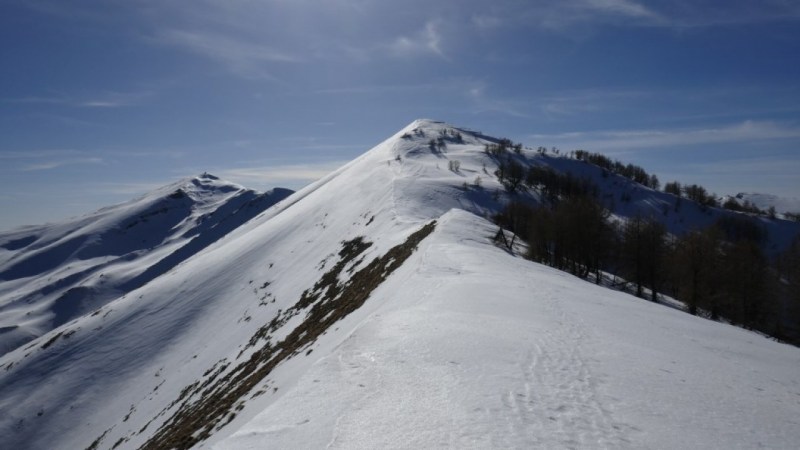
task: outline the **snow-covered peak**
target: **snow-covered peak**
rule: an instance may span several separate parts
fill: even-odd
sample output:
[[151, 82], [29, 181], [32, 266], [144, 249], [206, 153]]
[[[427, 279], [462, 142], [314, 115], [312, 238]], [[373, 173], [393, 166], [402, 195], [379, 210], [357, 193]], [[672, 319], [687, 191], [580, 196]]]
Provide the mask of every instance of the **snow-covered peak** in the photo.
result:
[[207, 172], [205, 172], [200, 175], [197, 178], [213, 180], [219, 180], [219, 178]]
[[250, 190], [238, 184], [223, 180], [215, 176], [208, 173], [204, 173], [197, 176], [187, 177], [177, 181], [153, 190], [134, 200], [126, 203], [130, 204], [142, 201], [154, 201], [166, 199], [179, 200], [182, 198], [188, 198], [192, 201], [209, 201], [213, 202], [216, 198], [223, 198], [228, 196], [232, 193], [247, 191], [258, 194], [257, 191]]
[[446, 124], [442, 121], [424, 118], [419, 118], [411, 122], [397, 133], [400, 134], [411, 132], [418, 129], [427, 130], [437, 128]]
[[[17, 448], [148, 448], [377, 447], [586, 447], [778, 446], [800, 439], [793, 419], [800, 411], [795, 403], [797, 351], [744, 330], [703, 320], [595, 286], [506, 253], [489, 242], [497, 227], [482, 217], [496, 213], [512, 198], [497, 178], [498, 161], [485, 151], [485, 144], [501, 140], [422, 118], [351, 162], [266, 210], [251, 206], [262, 197], [205, 176], [184, 180], [145, 199], [191, 205], [193, 212], [176, 223], [137, 222], [130, 230], [149, 223], [167, 232], [167, 248], [156, 259], [86, 271], [80, 258], [68, 259], [85, 288], [96, 288], [110, 275], [141, 282], [106, 299], [104, 306], [83, 311], [43, 336], [0, 357], [0, 431], [7, 446]], [[605, 179], [598, 167], [567, 158], [547, 156], [519, 147], [510, 156], [521, 163], [600, 179], [612, 197], [626, 192], [631, 200], [616, 211], [620, 219], [643, 210], [661, 214], [680, 228], [680, 219], [709, 221], [700, 210], [684, 205], [677, 216], [673, 198], [612, 175]], [[228, 201], [198, 213], [206, 192], [222, 193]], [[697, 417], [708, 417], [704, 426], [692, 432]], [[113, 261], [141, 254], [138, 248]], [[750, 369], [755, 361], [764, 366], [757, 374]], [[187, 198], [169, 198], [181, 189]]]
[[58, 223], [23, 228], [0, 234], [0, 355], [12, 349], [151, 280], [200, 250], [213, 243], [279, 201], [289, 196], [292, 191], [279, 189], [262, 194], [222, 180], [209, 174], [189, 177], [156, 189], [136, 199]]
[[789, 213], [800, 214], [800, 199], [794, 198], [783, 197], [771, 194], [759, 193], [743, 193], [736, 194], [733, 198], [742, 205], [746, 202], [762, 210], [767, 210], [771, 207], [774, 207], [776, 212], [782, 214]]

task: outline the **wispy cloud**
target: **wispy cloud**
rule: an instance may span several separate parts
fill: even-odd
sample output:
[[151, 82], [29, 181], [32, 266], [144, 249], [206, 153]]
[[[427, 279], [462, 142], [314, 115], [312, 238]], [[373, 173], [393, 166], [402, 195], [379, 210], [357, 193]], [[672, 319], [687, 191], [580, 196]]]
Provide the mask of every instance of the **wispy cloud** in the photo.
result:
[[609, 24], [625, 26], [650, 26], [667, 24], [669, 20], [660, 13], [641, 2], [630, 0], [564, 0], [559, 2], [532, 2], [521, 7], [514, 3], [505, 3], [510, 6], [504, 11], [505, 16], [502, 21], [509, 24], [528, 26], [532, 25], [552, 31], [564, 31], [574, 29], [578, 26], [589, 24]]
[[332, 88], [319, 89], [313, 92], [320, 94], [368, 94], [392, 92], [411, 92], [426, 91], [443, 88], [442, 83], [421, 83], [417, 84], [398, 84], [376, 85], [348, 86]]
[[575, 3], [579, 9], [584, 9], [591, 12], [598, 12], [633, 18], [641, 18], [660, 21], [662, 17], [640, 2], [628, 0], [585, 0]]
[[469, 86], [464, 90], [463, 94], [471, 104], [470, 109], [473, 114], [497, 113], [518, 118], [532, 118], [524, 109], [525, 105], [517, 101], [497, 97], [489, 93], [487, 83], [478, 82]]
[[766, 192], [786, 197], [797, 197], [800, 192], [800, 179], [796, 176], [800, 169], [800, 159], [777, 156], [759, 156], [751, 158], [717, 159], [708, 162], [682, 163], [677, 166], [665, 167], [658, 175], [664, 179], [678, 180], [684, 182], [696, 182], [700, 181], [704, 184], [713, 183], [707, 187], [720, 194], [733, 194], [739, 192]]
[[139, 195], [147, 193], [176, 181], [175, 179], [171, 180], [144, 182], [125, 182], [103, 183], [89, 183], [85, 189], [88, 192], [99, 191], [105, 194], [110, 194], [127, 197]]
[[84, 154], [84, 152], [71, 149], [43, 149], [41, 150], [28, 150], [24, 151], [20, 150], [9, 150], [11, 151], [0, 150], [0, 159], [11, 160], [23, 160], [41, 158], [53, 158], [72, 157], [72, 156]]
[[298, 186], [313, 182], [345, 164], [348, 161], [327, 161], [314, 163], [274, 165], [255, 167], [248, 167], [224, 169], [218, 173], [220, 177], [243, 184], [262, 184], [267, 183], [274, 186], [283, 185], [290, 185]]
[[52, 160], [27, 164], [20, 167], [19, 170], [25, 172], [50, 170], [65, 166], [72, 165], [103, 164], [103, 158], [91, 157], [89, 158], [79, 158], [56, 160]]
[[248, 39], [210, 31], [167, 30], [158, 35], [155, 40], [159, 42], [181, 48], [208, 58], [221, 64], [233, 73], [248, 78], [260, 78], [273, 79], [269, 66], [273, 63], [294, 63], [302, 61], [302, 57], [277, 50], [255, 38]]
[[[97, 5], [85, 4], [68, 4], [62, 1], [54, 0], [18, 0], [17, 3], [37, 12], [57, 16], [64, 18], [97, 21], [108, 20], [108, 14], [101, 8], [93, 7]], [[14, 2], [14, 0], [10, 0], [9, 2]]]
[[470, 18], [472, 24], [478, 28], [482, 30], [491, 30], [499, 28], [503, 25], [505, 21], [500, 17], [496, 15], [492, 14], [480, 13], [473, 13]]
[[[464, 108], [463, 104], [465, 100], [470, 103], [467, 107], [474, 110], [489, 108], [492, 101], [486, 93], [486, 84], [479, 80], [464, 78], [445, 78], [438, 80], [426, 80], [426, 82], [403, 84], [378, 84], [348, 85], [337, 87], [330, 87], [312, 91], [313, 94], [340, 95], [383, 95], [387, 94], [420, 95], [427, 96], [431, 94], [449, 96], [453, 105], [458, 104], [459, 109]], [[423, 102], [417, 102], [418, 107]], [[495, 107], [502, 106], [495, 103]]]
[[720, 7], [718, 2], [708, 0], [704, 1], [690, 0], [678, 0], [660, 5], [665, 20], [661, 25], [677, 28], [696, 28], [788, 21], [795, 21], [800, 19], [800, 6], [797, 2], [781, 0], [764, 0], [757, 2], [749, 0], [729, 0], [725, 3], [725, 7]]
[[529, 136], [533, 141], [560, 146], [570, 149], [583, 148], [598, 151], [621, 151], [625, 150], [683, 146], [703, 144], [737, 142], [753, 142], [782, 139], [800, 139], [800, 127], [765, 121], [744, 121], [744, 122], [715, 128], [647, 130], [621, 130], [561, 133], [557, 134], [537, 134]]
[[31, 96], [26, 97], [10, 98], [1, 99], [3, 103], [33, 104], [63, 104], [68, 103], [67, 99], [63, 97], [51, 97]]
[[454, 102], [458, 102], [459, 105], [466, 104], [463, 108], [474, 114], [495, 113], [522, 118], [532, 118], [525, 110], [529, 102], [525, 100], [501, 98], [490, 92], [490, 87], [484, 81], [473, 79], [461, 79], [457, 78], [433, 81], [425, 83], [351, 86], [321, 89], [314, 92], [320, 94], [344, 94], [348, 95], [361, 94], [409, 93], [424, 94], [432, 92], [439, 94], [447, 93], [452, 96]]
[[409, 56], [416, 56], [422, 54], [433, 54], [445, 59], [447, 59], [442, 47], [442, 35], [440, 30], [441, 22], [437, 21], [428, 21], [421, 31], [413, 35], [397, 37], [390, 45], [390, 49], [393, 55], [402, 57]]
[[116, 108], [124, 106], [127, 106], [127, 104], [118, 101], [100, 100], [92, 100], [81, 103], [80, 106], [92, 108]]
[[473, 5], [477, 12], [470, 16], [470, 22], [476, 29], [489, 30], [511, 26], [534, 27], [559, 32], [571, 32], [587, 25], [609, 25], [629, 27], [660, 27], [680, 29], [709, 27], [740, 24], [796, 20], [800, 17], [800, 3], [782, 0], [768, 0], [756, 2], [749, 0], [728, 0], [724, 8], [719, 6], [719, 2], [710, 0], [673, 0], [667, 3], [649, 0], [565, 0], [554, 2], [532, 0], [527, 2], [500, 1], [493, 2], [492, 9], [486, 11], [478, 8], [478, 3]]
[[146, 158], [177, 159], [187, 156], [190, 152], [189, 150], [184, 150], [172, 148], [155, 148], [151, 149], [145, 148], [139, 149], [102, 149], [103, 154], [120, 158]]
[[18, 150], [4, 151], [0, 150], [0, 161], [4, 161], [0, 167], [13, 171], [26, 172], [50, 170], [65, 166], [76, 165], [86, 165], [105, 164], [104, 159], [90, 154], [85, 151], [70, 149], [44, 149], [40, 150], [34, 150], [22, 151]]
[[7, 98], [0, 100], [1, 103], [22, 104], [56, 105], [80, 108], [118, 108], [138, 105], [143, 103], [156, 94], [152, 91], [142, 91], [122, 92], [106, 91], [96, 93], [80, 95], [72, 95], [60, 94], [41, 96], [32, 96], [13, 98]]
[[758, 172], [766, 174], [785, 175], [791, 178], [796, 187], [800, 181], [795, 175], [800, 172], [800, 159], [791, 159], [776, 157], [759, 157], [755, 158], [741, 158], [722, 161], [688, 164], [699, 172], [709, 174], [737, 176], [752, 174]]
[[17, 171], [43, 171], [71, 165], [124, 164], [121, 160], [127, 161], [137, 158], [161, 158], [174, 160], [186, 156], [188, 152], [179, 150], [168, 149], [150, 150], [125, 150], [98, 148], [91, 150], [59, 149], [22, 150], [0, 150], [0, 168]]
[[643, 99], [652, 97], [656, 95], [664, 95], [661, 91], [657, 92], [637, 90], [591, 90], [565, 92], [547, 96], [537, 101], [542, 111], [549, 116], [569, 116], [586, 113], [591, 113], [613, 109], [618, 109], [632, 103], [638, 104]]

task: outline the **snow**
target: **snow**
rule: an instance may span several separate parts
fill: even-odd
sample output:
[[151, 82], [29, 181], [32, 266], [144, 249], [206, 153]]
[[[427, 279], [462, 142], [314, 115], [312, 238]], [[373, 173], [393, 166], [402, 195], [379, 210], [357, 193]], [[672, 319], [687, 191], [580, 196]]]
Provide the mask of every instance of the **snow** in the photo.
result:
[[208, 173], [162, 187], [140, 198], [61, 223], [24, 228], [0, 234], [0, 247], [8, 250], [0, 255], [0, 331], [0, 355], [75, 318], [92, 311], [125, 293], [149, 281], [290, 194], [288, 190], [278, 189], [262, 194], [218, 179]]
[[335, 351], [316, 362], [283, 397], [214, 448], [224, 450], [284, 448], [792, 448], [800, 436], [797, 413], [800, 409], [800, 351], [747, 331], [701, 319], [584, 282], [557, 271], [513, 257], [485, 242], [493, 228], [488, 222], [460, 211], [452, 211], [442, 219], [436, 232], [371, 301], [382, 304]]
[[[165, 429], [184, 407], [230, 387], [221, 382], [266, 347], [258, 331], [293, 307], [339, 260], [343, 242], [359, 237], [372, 244], [337, 276], [341, 284], [434, 219], [437, 227], [403, 265], [378, 286], [363, 305], [328, 328], [318, 339], [278, 364], [256, 387], [238, 400], [227, 425], [217, 427], [198, 448], [436, 447], [655, 448], [684, 446], [710, 448], [791, 447], [800, 440], [800, 398], [800, 350], [735, 327], [709, 321], [593, 285], [509, 254], [489, 244], [496, 230], [484, 217], [496, 212], [508, 198], [494, 194], [501, 186], [493, 175], [496, 165], [482, 150], [491, 138], [461, 129], [462, 142], [449, 142], [445, 151], [431, 152], [426, 142], [453, 128], [440, 122], [418, 120], [347, 165], [205, 243], [140, 284], [0, 357], [0, 434], [9, 448], [121, 448], [140, 448]], [[626, 189], [636, 191], [631, 204], [615, 212], [620, 219], [672, 199], [609, 177], [612, 196]], [[270, 332], [271, 343], [279, 343], [305, 321], [307, 308]], [[594, 171], [578, 161], [526, 153], [537, 164]], [[688, 207], [674, 219], [676, 230], [690, 220], [714, 220], [712, 214]], [[39, 244], [18, 242], [34, 228], [0, 240], [13, 253]], [[145, 273], [152, 262], [139, 257], [118, 272], [127, 276]], [[767, 227], [785, 226], [784, 235], [796, 234], [797, 226], [785, 221], [765, 221]], [[11, 279], [9, 293], [26, 287], [31, 280]], [[463, 187], [480, 175], [481, 187]], [[459, 171], [448, 170], [452, 160], [460, 161]], [[206, 382], [210, 390], [192, 390]]]
[[777, 213], [800, 213], [800, 199], [792, 197], [782, 197], [771, 194], [759, 193], [739, 193], [731, 198], [742, 204], [748, 202], [760, 209], [765, 211], [774, 206]]

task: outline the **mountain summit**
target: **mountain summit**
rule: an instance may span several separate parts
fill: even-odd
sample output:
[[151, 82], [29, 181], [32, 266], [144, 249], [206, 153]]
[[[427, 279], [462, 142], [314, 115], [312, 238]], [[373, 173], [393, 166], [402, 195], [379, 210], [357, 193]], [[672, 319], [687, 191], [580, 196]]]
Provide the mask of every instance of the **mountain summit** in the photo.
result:
[[[63, 258], [35, 264], [5, 260], [2, 273], [7, 292], [34, 292], [30, 285], [47, 274], [117, 259], [150, 246], [122, 238], [119, 251], [84, 250], [88, 242], [102, 242], [163, 216], [161, 242], [220, 230], [179, 259], [169, 259], [192, 242], [183, 240], [158, 257], [132, 259], [118, 269], [90, 269], [97, 282], [113, 273], [126, 286], [124, 294], [75, 313], [48, 332], [0, 357], [0, 434], [9, 448], [400, 448], [678, 448], [788, 448], [800, 441], [800, 379], [800, 350], [743, 329], [697, 317], [596, 285], [513, 255], [491, 243], [499, 228], [485, 218], [500, 212], [509, 199], [487, 148], [505, 141], [436, 121], [418, 120], [335, 172], [259, 212], [245, 212], [258, 195], [203, 177], [98, 215], [116, 218], [92, 232], [70, 226], [62, 232], [28, 230], [0, 240], [7, 252], [50, 248], [43, 242], [69, 242], [73, 228], [84, 230]], [[619, 221], [644, 211], [656, 212], [676, 234], [688, 226], [687, 221], [712, 222], [714, 214], [690, 203], [678, 213], [664, 215], [662, 205], [672, 206], [675, 199], [578, 161], [542, 155], [520, 147], [518, 157], [561, 171], [571, 168], [596, 179], [614, 195], [625, 190], [630, 200], [612, 212]], [[776, 247], [787, 246], [796, 225], [767, 220]], [[197, 206], [203, 196], [191, 189], [199, 184], [227, 194], [207, 196], [214, 213]]]
[[197, 177], [188, 178], [159, 188], [137, 199], [61, 223], [27, 227], [0, 234], [0, 355], [77, 317], [95, 310], [110, 301], [147, 283], [222, 237], [293, 192], [280, 188], [261, 194], [205, 173]]

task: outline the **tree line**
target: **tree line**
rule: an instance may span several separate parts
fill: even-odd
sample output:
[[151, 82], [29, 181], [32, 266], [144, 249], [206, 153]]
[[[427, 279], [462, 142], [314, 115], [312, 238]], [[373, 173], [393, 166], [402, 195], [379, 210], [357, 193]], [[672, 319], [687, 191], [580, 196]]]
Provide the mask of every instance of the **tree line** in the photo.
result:
[[670, 236], [661, 222], [653, 218], [635, 216], [622, 223], [609, 221], [610, 212], [588, 194], [561, 198], [554, 206], [536, 206], [520, 201], [511, 202], [494, 220], [501, 226], [513, 232], [527, 243], [527, 258], [599, 283], [604, 272], [623, 279], [634, 290], [635, 295], [657, 301], [659, 294], [666, 294], [685, 303], [690, 314], [706, 316], [714, 320], [722, 319], [784, 339], [793, 339], [784, 328], [800, 326], [800, 238], [772, 265], [765, 255], [760, 243], [763, 230], [750, 221], [721, 218], [714, 225], [678, 236]]
[[[747, 200], [741, 203], [730, 197], [722, 203], [717, 196], [699, 184], [691, 184], [683, 185], [676, 181], [664, 183], [663, 191], [680, 197], [684, 197], [696, 202], [704, 209], [711, 207], [721, 207], [727, 210], [776, 218], [776, 211], [773, 206], [766, 209], [761, 209]], [[631, 164], [626, 164], [618, 160], [614, 160], [600, 153], [594, 153], [583, 150], [576, 150], [570, 153], [575, 159], [593, 164], [606, 171], [620, 175], [645, 186], [657, 190], [661, 187], [657, 176], [649, 173], [641, 167]], [[800, 213], [785, 213], [785, 218], [789, 220], [800, 221]]]
[[[800, 344], [800, 238], [777, 260], [769, 261], [762, 249], [767, 239], [766, 231], [752, 216], [723, 214], [713, 225], [677, 236], [670, 235], [661, 221], [654, 217], [636, 216], [624, 221], [612, 221], [610, 213], [598, 198], [599, 188], [590, 180], [538, 166], [525, 167], [521, 159], [507, 152], [515, 147], [509, 142], [487, 146], [487, 153], [498, 162], [497, 178], [510, 194], [528, 191], [539, 193], [540, 202], [534, 204], [528, 196], [512, 195], [512, 200], [493, 220], [503, 228], [509, 230], [527, 243], [527, 258], [600, 283], [604, 273], [612, 274], [614, 281], [630, 288], [634, 294], [657, 302], [659, 295], [668, 295], [683, 302], [689, 313], [726, 321]], [[697, 185], [681, 186], [676, 182], [667, 184], [664, 190], [679, 191], [681, 196], [707, 206], [715, 206], [706, 190]], [[580, 156], [592, 161], [597, 160], [596, 153]]]
[[631, 164], [625, 164], [618, 160], [613, 160], [606, 156], [599, 153], [594, 153], [583, 150], [575, 150], [573, 153], [575, 159], [593, 164], [609, 172], [620, 175], [645, 186], [656, 190], [660, 188], [660, 183], [656, 174], [649, 174], [646, 170], [639, 166]]

